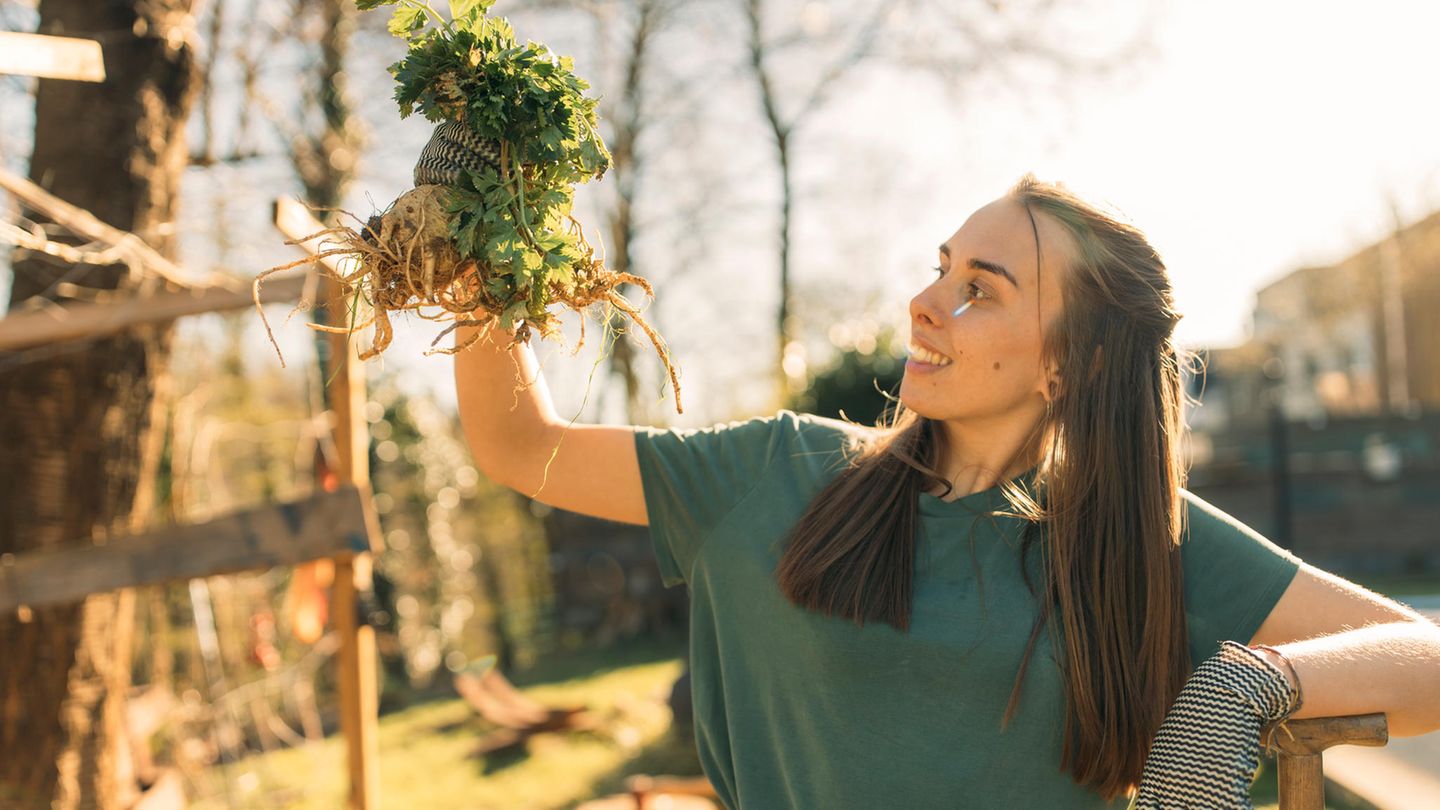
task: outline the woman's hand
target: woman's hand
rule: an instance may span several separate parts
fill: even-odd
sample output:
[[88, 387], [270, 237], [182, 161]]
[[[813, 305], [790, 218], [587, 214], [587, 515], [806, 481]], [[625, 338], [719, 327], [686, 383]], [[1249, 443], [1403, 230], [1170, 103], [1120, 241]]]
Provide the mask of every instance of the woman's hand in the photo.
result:
[[422, 150], [413, 173], [414, 186], [431, 184], [446, 185], [456, 185], [464, 171], [478, 171], [485, 166], [499, 172], [500, 152], [497, 144], [483, 139], [462, 123], [455, 121], [447, 121], [437, 126], [430, 140]]
[[1299, 691], [1288, 675], [1268, 657], [1237, 642], [1225, 640], [1217, 653], [1197, 667], [1185, 684], [1162, 723], [1144, 765], [1140, 787], [1130, 807], [1142, 810], [1189, 808], [1254, 808], [1248, 795], [1259, 766], [1260, 730], [1267, 724], [1288, 716], [1296, 707]]

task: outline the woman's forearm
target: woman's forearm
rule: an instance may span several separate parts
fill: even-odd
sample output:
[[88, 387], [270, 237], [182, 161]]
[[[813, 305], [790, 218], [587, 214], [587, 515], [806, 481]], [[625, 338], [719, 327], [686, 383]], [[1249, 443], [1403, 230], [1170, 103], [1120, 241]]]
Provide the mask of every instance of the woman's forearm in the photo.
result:
[[[485, 335], [454, 355], [454, 369], [458, 408], [461, 425], [477, 465], [493, 479], [493, 463], [507, 455], [509, 449], [535, 439], [554, 418], [554, 406], [533, 350], [525, 343], [506, 350], [514, 334], [494, 324]], [[456, 346], [463, 346], [483, 329], [463, 325], [455, 330]]]
[[1386, 713], [1390, 737], [1414, 736], [1440, 730], [1440, 627], [1431, 622], [1402, 621], [1374, 625], [1274, 646], [1291, 661], [1303, 692], [1303, 706], [1291, 717], [1302, 718], [1359, 715], [1380, 712]]

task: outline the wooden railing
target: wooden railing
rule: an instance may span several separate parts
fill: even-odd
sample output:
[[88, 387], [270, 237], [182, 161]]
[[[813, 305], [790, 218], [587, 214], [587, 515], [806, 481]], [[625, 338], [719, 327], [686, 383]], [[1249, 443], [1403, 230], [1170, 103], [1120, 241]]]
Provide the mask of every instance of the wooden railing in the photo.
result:
[[[1262, 729], [1261, 741], [1270, 743], [1276, 756], [1278, 773], [1278, 798], [1280, 810], [1321, 810], [1325, 807], [1323, 769], [1323, 750], [1343, 744], [1379, 747], [1388, 743], [1388, 726], [1384, 713], [1366, 715], [1290, 720], [1282, 728]], [[703, 777], [636, 776], [627, 781], [627, 788], [638, 810], [649, 810], [658, 806], [676, 806], [674, 801], [664, 805], [651, 801], [660, 797], [694, 796], [715, 799], [714, 787]]]
[[1270, 729], [1263, 730], [1261, 740], [1272, 742], [1276, 755], [1278, 774], [1278, 796], [1280, 810], [1324, 810], [1323, 750], [1342, 744], [1381, 747], [1388, 743], [1388, 725], [1383, 712], [1364, 715], [1305, 719], [1287, 721], [1284, 728]]

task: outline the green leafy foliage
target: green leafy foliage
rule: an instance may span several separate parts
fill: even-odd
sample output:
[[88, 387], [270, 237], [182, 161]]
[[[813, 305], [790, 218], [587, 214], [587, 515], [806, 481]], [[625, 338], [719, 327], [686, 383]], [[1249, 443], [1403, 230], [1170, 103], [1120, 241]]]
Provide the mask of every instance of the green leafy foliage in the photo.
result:
[[574, 184], [602, 177], [612, 159], [596, 128], [596, 100], [583, 95], [590, 85], [573, 73], [573, 61], [531, 41], [520, 46], [507, 19], [485, 16], [495, 0], [448, 0], [449, 21], [421, 0], [356, 0], [361, 10], [394, 4], [388, 30], [409, 43], [406, 56], [388, 68], [397, 83], [394, 95], [403, 118], [418, 113], [433, 122], [463, 121], [481, 137], [501, 145], [501, 167], [468, 174], [452, 189], [450, 233], [460, 253], [491, 268], [490, 291], [516, 297], [504, 310], [505, 328], [521, 317], [544, 319], [548, 284], [559, 282], [571, 290], [579, 264], [590, 260], [590, 251], [570, 217]]

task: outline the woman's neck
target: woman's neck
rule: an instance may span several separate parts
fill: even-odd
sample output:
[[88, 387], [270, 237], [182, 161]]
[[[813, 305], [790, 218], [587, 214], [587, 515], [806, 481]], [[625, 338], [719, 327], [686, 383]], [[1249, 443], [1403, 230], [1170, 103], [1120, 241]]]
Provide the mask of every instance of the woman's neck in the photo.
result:
[[[953, 486], [947, 499], [959, 498], [990, 489], [1027, 471], [1038, 463], [1040, 444], [1032, 439], [1038, 420], [1027, 423], [1012, 419], [1001, 422], [984, 422], [945, 420], [938, 423], [945, 432], [948, 444], [946, 457], [940, 460], [938, 471]], [[931, 494], [940, 496], [944, 488], [938, 485]]]

